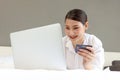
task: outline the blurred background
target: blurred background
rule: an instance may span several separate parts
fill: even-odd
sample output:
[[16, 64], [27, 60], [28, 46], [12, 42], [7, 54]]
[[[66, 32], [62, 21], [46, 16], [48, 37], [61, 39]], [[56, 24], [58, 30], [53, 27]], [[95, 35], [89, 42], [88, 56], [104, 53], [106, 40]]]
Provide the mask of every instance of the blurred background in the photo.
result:
[[[10, 46], [10, 33], [13, 32], [21, 30], [28, 29], [41, 26], [47, 25], [55, 23], [60, 23], [62, 27], [62, 29], [64, 29], [64, 18], [67, 12], [72, 9], [77, 8], [82, 9], [87, 13], [88, 17], [89, 24], [89, 28], [87, 32], [95, 35], [103, 42], [103, 46], [106, 52], [107, 51], [112, 51], [116, 52], [120, 51], [120, 30], [120, 0], [0, 0], [0, 46]], [[65, 35], [63, 30], [63, 37]]]

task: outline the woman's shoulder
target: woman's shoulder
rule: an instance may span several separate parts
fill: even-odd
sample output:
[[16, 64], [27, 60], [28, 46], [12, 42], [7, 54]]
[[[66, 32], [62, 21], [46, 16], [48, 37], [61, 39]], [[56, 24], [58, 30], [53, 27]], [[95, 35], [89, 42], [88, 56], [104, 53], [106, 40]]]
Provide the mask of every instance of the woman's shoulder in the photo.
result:
[[85, 33], [85, 37], [88, 39], [95, 39], [96, 41], [96, 39], [100, 40], [98, 37], [93, 34], [91, 34]]
[[94, 43], [102, 45], [102, 41], [96, 36], [93, 34], [91, 34], [85, 33], [85, 38], [86, 38], [88, 42], [92, 42], [92, 44], [96, 44]]
[[67, 41], [69, 39], [68, 36], [64, 36], [62, 39], [63, 41]]

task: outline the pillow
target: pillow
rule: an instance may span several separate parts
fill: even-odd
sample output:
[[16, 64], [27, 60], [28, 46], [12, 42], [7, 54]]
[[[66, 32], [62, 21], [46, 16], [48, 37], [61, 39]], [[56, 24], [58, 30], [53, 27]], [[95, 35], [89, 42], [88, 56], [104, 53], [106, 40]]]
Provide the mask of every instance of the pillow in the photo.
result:
[[14, 68], [14, 66], [12, 54], [12, 50], [10, 46], [0, 46], [0, 68]]
[[111, 66], [112, 65], [112, 61], [115, 60], [120, 60], [120, 52], [105, 52], [105, 62], [104, 66]]
[[12, 55], [12, 50], [10, 46], [0, 46], [0, 56], [8, 56]]
[[1, 56], [0, 59], [0, 68], [14, 68], [14, 66], [13, 57], [11, 56]]

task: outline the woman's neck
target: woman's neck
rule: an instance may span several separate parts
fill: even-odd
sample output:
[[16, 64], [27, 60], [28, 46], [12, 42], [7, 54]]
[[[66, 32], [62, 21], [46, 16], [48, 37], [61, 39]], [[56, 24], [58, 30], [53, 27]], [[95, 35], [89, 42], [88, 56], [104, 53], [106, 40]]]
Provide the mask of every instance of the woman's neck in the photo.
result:
[[76, 45], [77, 44], [83, 44], [84, 40], [84, 37], [79, 38], [78, 40], [72, 41], [73, 46], [75, 49]]

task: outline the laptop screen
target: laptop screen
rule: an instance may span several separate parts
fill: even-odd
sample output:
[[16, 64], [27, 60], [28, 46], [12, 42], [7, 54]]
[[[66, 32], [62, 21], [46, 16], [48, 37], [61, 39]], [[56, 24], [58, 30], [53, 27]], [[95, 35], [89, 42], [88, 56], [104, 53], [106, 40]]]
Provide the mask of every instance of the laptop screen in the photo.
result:
[[11, 33], [10, 35], [11, 45], [13, 49], [13, 56], [14, 60], [15, 68], [28, 69], [46, 69], [61, 70], [65, 70], [66, 68], [66, 64], [65, 59], [63, 46], [62, 39], [62, 32], [61, 27], [59, 23], [55, 23], [57, 24], [53, 24], [40, 27], [29, 29], [21, 31]]

